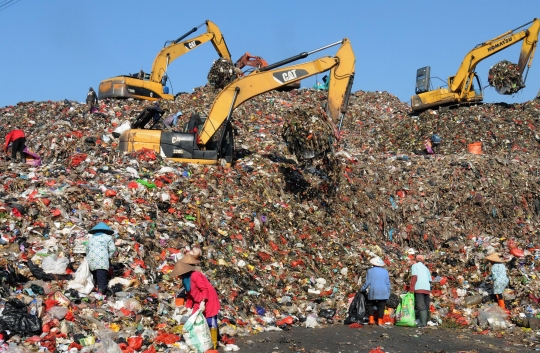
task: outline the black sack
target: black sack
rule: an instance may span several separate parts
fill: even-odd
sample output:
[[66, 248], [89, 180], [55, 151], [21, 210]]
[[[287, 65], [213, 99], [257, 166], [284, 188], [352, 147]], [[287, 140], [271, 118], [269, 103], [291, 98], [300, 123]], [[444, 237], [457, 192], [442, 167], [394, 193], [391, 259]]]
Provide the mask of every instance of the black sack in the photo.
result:
[[390, 294], [389, 298], [386, 303], [386, 307], [396, 309], [401, 302], [401, 301], [400, 297], [393, 293], [391, 294]]
[[8, 330], [13, 333], [17, 334], [21, 334], [25, 336], [34, 335], [38, 335], [42, 333], [42, 320], [35, 315], [28, 313], [27, 306], [18, 299], [17, 298], [11, 299], [4, 304], [4, 309], [0, 318], [0, 331], [4, 331]]
[[26, 263], [32, 274], [36, 279], [45, 281], [62, 280], [71, 280], [73, 275], [69, 274], [49, 274], [45, 272], [42, 268], [35, 264], [30, 260], [29, 259]]
[[347, 316], [344, 322], [345, 325], [349, 325], [353, 323], [362, 323], [363, 319], [366, 315], [367, 311], [366, 306], [367, 297], [366, 299], [366, 293], [359, 291], [355, 296], [349, 307]]
[[318, 314], [318, 316], [326, 319], [329, 320], [333, 319], [336, 313], [336, 309], [331, 308], [329, 309], [321, 309]]

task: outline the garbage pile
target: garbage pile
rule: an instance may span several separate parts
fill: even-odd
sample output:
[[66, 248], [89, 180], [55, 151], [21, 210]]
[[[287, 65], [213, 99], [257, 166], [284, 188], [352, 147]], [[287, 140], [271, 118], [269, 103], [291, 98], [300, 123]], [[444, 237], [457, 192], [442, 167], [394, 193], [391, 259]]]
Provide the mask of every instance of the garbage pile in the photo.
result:
[[466, 153], [468, 144], [481, 141], [483, 153], [492, 155], [537, 154], [540, 137], [538, 130], [538, 122], [540, 107], [538, 99], [518, 104], [499, 103], [449, 109], [428, 110], [416, 115], [410, 115], [405, 103], [394, 103], [388, 100], [385, 93], [364, 93], [359, 91], [355, 93], [356, 99], [351, 100], [349, 111], [350, 116], [345, 118], [344, 125], [345, 142], [352, 140], [349, 148], [368, 153], [408, 154], [423, 147], [424, 142], [433, 134], [438, 134], [443, 140], [440, 151], [444, 154], [457, 154]]
[[[340, 146], [333, 161], [339, 168], [322, 168], [300, 164], [282, 138], [285, 122], [295, 109], [321, 105], [327, 93], [307, 89], [288, 92], [268, 92], [244, 103], [233, 114], [237, 135], [237, 163], [232, 167], [180, 164], [165, 160], [149, 149], [123, 154], [111, 132], [125, 121], [133, 118], [149, 103], [131, 100], [104, 100], [93, 117], [84, 116], [86, 105], [75, 102], [28, 102], [0, 109], [0, 127], [4, 136], [15, 124], [27, 131], [27, 145], [43, 158], [41, 167], [11, 165], [9, 160], [0, 161], [0, 261], [0, 297], [11, 313], [22, 309], [15, 299], [24, 304], [29, 324], [4, 334], [3, 348], [28, 346], [71, 353], [96, 349], [153, 352], [176, 343], [181, 350], [182, 317], [175, 306], [178, 283], [168, 276], [176, 261], [192, 249], [202, 250], [202, 270], [216, 288], [223, 304], [219, 322], [223, 342], [234, 344], [235, 337], [297, 325], [314, 326], [342, 322], [374, 254], [383, 258], [390, 272], [394, 295], [406, 293], [412, 249], [427, 255], [427, 263], [433, 273], [433, 317], [439, 324], [449, 320], [479, 330], [509, 329], [511, 325], [533, 325], [540, 308], [540, 288], [536, 273], [540, 251], [540, 181], [536, 133], [540, 116], [539, 101], [510, 105], [487, 104], [477, 107], [410, 115], [409, 106], [386, 92], [357, 92], [351, 97]], [[113, 273], [106, 298], [69, 287], [83, 259], [88, 230], [102, 220], [114, 230], [118, 256], [113, 259]], [[494, 250], [508, 255], [509, 289], [505, 292], [511, 319], [495, 320], [492, 311], [485, 256]], [[214, 87], [205, 86], [160, 105], [171, 112], [208, 110], [211, 104]], [[440, 155], [418, 156], [410, 153], [427, 133], [437, 133], [444, 139]], [[468, 154], [464, 143], [480, 140], [485, 143], [484, 155]], [[38, 318], [41, 322], [41, 336], [33, 330]]]
[[518, 69], [518, 65], [505, 60], [499, 62], [490, 68], [488, 75], [488, 81], [489, 85], [493, 86], [499, 94], [511, 95], [517, 93], [523, 86], [521, 74]]
[[207, 77], [209, 84], [213, 86], [218, 89], [222, 89], [238, 77], [239, 68], [238, 70], [232, 62], [223, 58], [219, 58], [214, 61]]

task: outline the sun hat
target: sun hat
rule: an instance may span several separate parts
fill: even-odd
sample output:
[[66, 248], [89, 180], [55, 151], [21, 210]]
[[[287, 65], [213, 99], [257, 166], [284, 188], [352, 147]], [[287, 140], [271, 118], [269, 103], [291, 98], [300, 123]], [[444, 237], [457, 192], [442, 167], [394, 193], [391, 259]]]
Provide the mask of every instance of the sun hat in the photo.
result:
[[409, 248], [407, 251], [408, 254], [412, 255], [416, 253], [416, 252], [413, 248]]
[[194, 265], [200, 264], [200, 260], [199, 260], [194, 256], [188, 253], [184, 255], [185, 256], [178, 261], [180, 261], [187, 264]]
[[373, 265], [378, 267], [382, 267], [386, 265], [385, 264], [383, 260], [379, 257], [375, 257], [369, 260], [369, 262]]
[[485, 257], [485, 260], [493, 262], [501, 263], [507, 261], [502, 257], [501, 257], [499, 253], [495, 253], [495, 252]]
[[91, 229], [87, 232], [91, 234], [102, 233], [110, 235], [114, 234], [114, 230], [113, 230], [103, 222], [100, 222], [96, 225]]
[[170, 277], [174, 278], [175, 277], [185, 274], [194, 270], [196, 268], [195, 267], [189, 264], [185, 263], [181, 261], [177, 261], [173, 269], [170, 274]]

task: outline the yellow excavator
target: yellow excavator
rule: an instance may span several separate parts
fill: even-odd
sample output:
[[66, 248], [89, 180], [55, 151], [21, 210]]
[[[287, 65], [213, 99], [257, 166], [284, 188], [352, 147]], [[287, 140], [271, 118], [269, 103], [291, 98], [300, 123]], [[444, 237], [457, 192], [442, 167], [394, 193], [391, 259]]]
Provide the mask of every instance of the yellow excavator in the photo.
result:
[[[328, 91], [328, 98], [326, 109], [329, 118], [341, 128], [344, 115], [346, 111], [354, 78], [355, 58], [350, 41], [347, 38], [309, 52], [304, 52], [292, 57], [267, 66], [259, 68], [248, 75], [239, 78], [224, 88], [215, 99], [202, 127], [195, 132], [169, 132], [136, 128], [126, 131], [120, 136], [119, 147], [121, 151], [134, 151], [146, 148], [158, 152], [162, 157], [180, 162], [204, 164], [222, 164], [231, 165], [234, 160], [234, 137], [232, 125], [232, 116], [234, 109], [246, 101], [261, 94], [283, 86], [329, 70], [331, 79]], [[282, 66], [304, 58], [314, 53], [341, 44], [335, 56], [327, 56], [311, 61], [281, 68]], [[144, 126], [150, 121], [150, 117], [145, 121], [137, 121], [137, 127]], [[195, 115], [195, 120], [201, 118]]]
[[[540, 20], [535, 19], [513, 30], [508, 31], [499, 36], [478, 45], [466, 55], [455, 76], [448, 77], [447, 87], [440, 87], [436, 89], [431, 89], [430, 74], [430, 66], [417, 69], [415, 95], [411, 97], [411, 106], [413, 111], [421, 111], [430, 108], [463, 103], [478, 103], [483, 101], [483, 90], [479, 79], [475, 71], [477, 64], [483, 60], [523, 40], [518, 63], [518, 70], [522, 78], [525, 68], [530, 69], [538, 41], [540, 29]], [[523, 88], [525, 80], [522, 80]]]
[[[173, 100], [174, 96], [169, 93], [169, 88], [166, 84], [168, 79], [167, 70], [169, 64], [184, 54], [188, 53], [202, 44], [211, 41], [220, 57], [232, 61], [231, 56], [222, 33], [216, 25], [208, 20], [206, 21], [175, 40], [166, 42], [164, 48], [159, 52], [155, 58], [152, 66], [152, 70], [149, 74], [142, 71], [136, 74], [123, 75], [107, 79], [101, 82], [99, 86], [98, 95], [98, 99], [111, 98], [132, 98], [150, 100], [164, 99], [169, 100]], [[206, 24], [207, 32], [194, 38], [185, 40], [184, 39]]]

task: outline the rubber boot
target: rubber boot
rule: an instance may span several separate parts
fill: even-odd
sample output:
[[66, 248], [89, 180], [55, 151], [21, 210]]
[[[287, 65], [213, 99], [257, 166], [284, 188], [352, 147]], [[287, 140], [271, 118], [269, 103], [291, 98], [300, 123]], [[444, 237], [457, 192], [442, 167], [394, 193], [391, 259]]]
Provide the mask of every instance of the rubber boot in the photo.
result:
[[211, 339], [213, 344], [214, 350], [217, 349], [218, 339], [218, 329], [216, 328], [210, 328]]
[[419, 311], [419, 323], [418, 327], [426, 327], [428, 318], [428, 314], [427, 310], [423, 310]]
[[501, 308], [506, 310], [506, 308], [505, 304], [504, 299], [498, 299], [498, 306], [501, 307]]
[[369, 325], [374, 325], [375, 323], [374, 317], [375, 316], [371, 315], [369, 317]]

